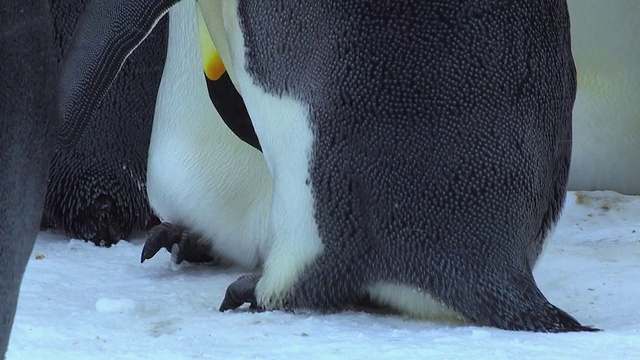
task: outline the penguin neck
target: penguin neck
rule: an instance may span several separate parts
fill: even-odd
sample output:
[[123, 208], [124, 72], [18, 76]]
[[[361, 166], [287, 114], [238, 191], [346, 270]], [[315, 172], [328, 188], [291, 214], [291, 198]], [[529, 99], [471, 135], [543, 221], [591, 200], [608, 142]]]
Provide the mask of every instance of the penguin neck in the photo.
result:
[[187, 141], [193, 141], [193, 135], [210, 135], [210, 131], [224, 132], [228, 129], [215, 109], [209, 98], [204, 71], [198, 34], [197, 15], [197, 6], [195, 0], [187, 0], [175, 5], [169, 12], [169, 25], [168, 48], [163, 75], [160, 87], [153, 127], [154, 137], [162, 136], [163, 138], [180, 139]]
[[203, 67], [197, 21], [197, 8], [195, 0], [187, 0], [177, 4], [170, 10], [168, 48], [164, 70], [157, 99], [149, 154], [160, 149], [174, 148], [188, 156], [212, 159], [219, 158], [228, 159], [233, 153], [249, 154], [251, 158], [263, 159], [262, 154], [245, 143], [232, 132], [224, 122], [210, 100]]
[[240, 91], [231, 59], [229, 44], [227, 37], [227, 32], [225, 29], [225, 19], [230, 19], [228, 14], [236, 5], [236, 1], [226, 2], [224, 5], [222, 0], [201, 0], [197, 2], [202, 11], [203, 19], [218, 52], [233, 83], [238, 91]]

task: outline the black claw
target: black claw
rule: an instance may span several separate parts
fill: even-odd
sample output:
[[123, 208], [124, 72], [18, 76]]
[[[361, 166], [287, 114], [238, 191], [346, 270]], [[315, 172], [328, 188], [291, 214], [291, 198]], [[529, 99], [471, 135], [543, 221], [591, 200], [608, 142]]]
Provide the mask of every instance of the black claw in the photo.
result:
[[[164, 222], [152, 228], [143, 248], [141, 256], [141, 262], [151, 258], [163, 247], [174, 256], [173, 260], [177, 265], [185, 261], [196, 263], [218, 262], [221, 260], [214, 255], [209, 241], [202, 241], [202, 237], [191, 233], [182, 226], [166, 222]], [[174, 255], [173, 250], [173, 245], [178, 245], [178, 251]]]
[[148, 259], [150, 259], [162, 248], [164, 248], [171, 252], [173, 244], [179, 243], [183, 239], [189, 236], [182, 227], [166, 222], [164, 222], [152, 228], [143, 248], [141, 256], [141, 263]]
[[187, 231], [182, 231], [179, 235], [179, 241], [177, 242], [179, 251], [175, 258], [175, 263], [180, 264], [186, 260], [188, 254], [192, 251], [194, 247], [192, 243], [190, 233], [186, 232]]
[[247, 302], [251, 304], [251, 309], [258, 309], [255, 293], [255, 289], [261, 276], [260, 274], [249, 274], [241, 277], [227, 287], [224, 299], [220, 307], [219, 311], [223, 312], [227, 310], [235, 309]]

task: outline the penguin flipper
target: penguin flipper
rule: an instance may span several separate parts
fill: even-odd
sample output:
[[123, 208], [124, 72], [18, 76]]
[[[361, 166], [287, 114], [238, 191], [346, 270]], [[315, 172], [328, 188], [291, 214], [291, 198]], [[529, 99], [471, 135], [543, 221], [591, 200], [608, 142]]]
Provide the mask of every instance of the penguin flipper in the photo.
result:
[[[164, 222], [152, 228], [142, 250], [141, 257], [141, 263], [153, 257], [162, 247], [173, 254], [172, 258], [177, 265], [185, 261], [197, 263], [212, 262], [217, 262], [216, 257], [212, 255], [212, 248], [206, 241], [202, 241], [202, 237], [195, 234], [190, 233], [185, 227], [167, 222]], [[177, 249], [173, 248], [177, 245]]]
[[66, 148], [73, 146], [81, 136], [89, 120], [94, 114], [107, 90], [113, 82], [126, 59], [153, 29], [159, 20], [178, 0], [95, 0], [88, 5], [78, 24], [66, 56], [62, 63], [59, 86], [60, 100], [59, 104], [60, 120], [58, 135], [61, 145]]
[[206, 76], [207, 87], [210, 99], [224, 122], [235, 135], [243, 141], [258, 150], [262, 151], [260, 143], [243, 100], [233, 84], [227, 72], [224, 72], [219, 79], [213, 80]]
[[199, 8], [198, 9], [198, 28], [205, 78], [210, 99], [222, 119], [231, 131], [243, 141], [260, 151], [262, 151], [260, 144], [242, 97], [232, 81], [218, 52], [207, 28]]
[[256, 287], [261, 277], [261, 274], [248, 274], [250, 275], [245, 275], [239, 278], [227, 287], [224, 299], [219, 309], [219, 311], [223, 312], [227, 310], [231, 310], [236, 309], [246, 303], [250, 303], [250, 309], [255, 310], [259, 310], [255, 293]]

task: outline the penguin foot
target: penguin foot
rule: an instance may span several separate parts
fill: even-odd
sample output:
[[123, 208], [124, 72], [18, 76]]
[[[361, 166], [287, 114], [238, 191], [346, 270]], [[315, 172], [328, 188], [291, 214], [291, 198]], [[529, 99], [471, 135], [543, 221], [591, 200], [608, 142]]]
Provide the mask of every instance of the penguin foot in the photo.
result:
[[162, 247], [171, 253], [174, 245], [177, 245], [178, 253], [171, 257], [177, 265], [185, 261], [199, 263], [210, 262], [216, 260], [211, 254], [211, 248], [206, 242], [202, 241], [200, 236], [194, 235], [181, 226], [167, 222], [163, 222], [152, 228], [143, 248], [141, 256], [141, 263], [148, 259], [151, 259]]
[[225, 297], [219, 309], [219, 311], [223, 312], [227, 310], [231, 310], [236, 309], [246, 303], [250, 303], [250, 309], [254, 311], [262, 311], [264, 310], [257, 306], [257, 302], [255, 292], [256, 287], [261, 277], [261, 274], [249, 274], [241, 277], [228, 286], [225, 295]]

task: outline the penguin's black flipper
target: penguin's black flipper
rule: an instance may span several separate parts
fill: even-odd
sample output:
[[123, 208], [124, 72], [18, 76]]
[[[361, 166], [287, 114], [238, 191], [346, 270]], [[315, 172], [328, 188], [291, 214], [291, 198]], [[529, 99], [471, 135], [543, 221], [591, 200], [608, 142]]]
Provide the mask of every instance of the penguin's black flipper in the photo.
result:
[[232, 310], [237, 308], [248, 302], [252, 310], [259, 310], [255, 294], [255, 290], [258, 282], [261, 278], [261, 274], [249, 274], [241, 277], [227, 287], [224, 299], [219, 309], [219, 311], [223, 312], [227, 310]]
[[124, 62], [136, 47], [147, 37], [159, 20], [178, 0], [94, 0], [87, 7], [79, 23], [66, 56], [62, 64], [60, 76], [60, 95], [59, 110], [61, 123], [57, 130], [62, 147], [71, 147], [77, 142], [99, 105], [108, 88], [112, 84]]
[[262, 152], [260, 144], [242, 97], [237, 90], [230, 77], [210, 35], [209, 31], [201, 16], [198, 16], [198, 29], [200, 37], [200, 43], [203, 60], [205, 78], [210, 99], [222, 119], [232, 132], [242, 140], [258, 150]]
[[227, 72], [224, 72], [219, 79], [213, 80], [206, 76], [206, 81], [210, 99], [223, 120], [230, 130], [243, 141], [260, 151], [262, 151], [260, 144], [249, 115], [242, 98], [234, 86]]
[[[152, 228], [146, 241], [141, 254], [141, 263], [153, 257], [162, 248], [164, 248], [175, 256], [173, 259], [177, 265], [185, 261], [196, 263], [217, 262], [217, 258], [211, 255], [212, 249], [208, 242], [202, 241], [200, 236], [191, 233], [185, 228], [181, 226], [166, 222], [164, 222]], [[172, 252], [174, 244], [178, 246], [178, 251], [176, 255]]]

